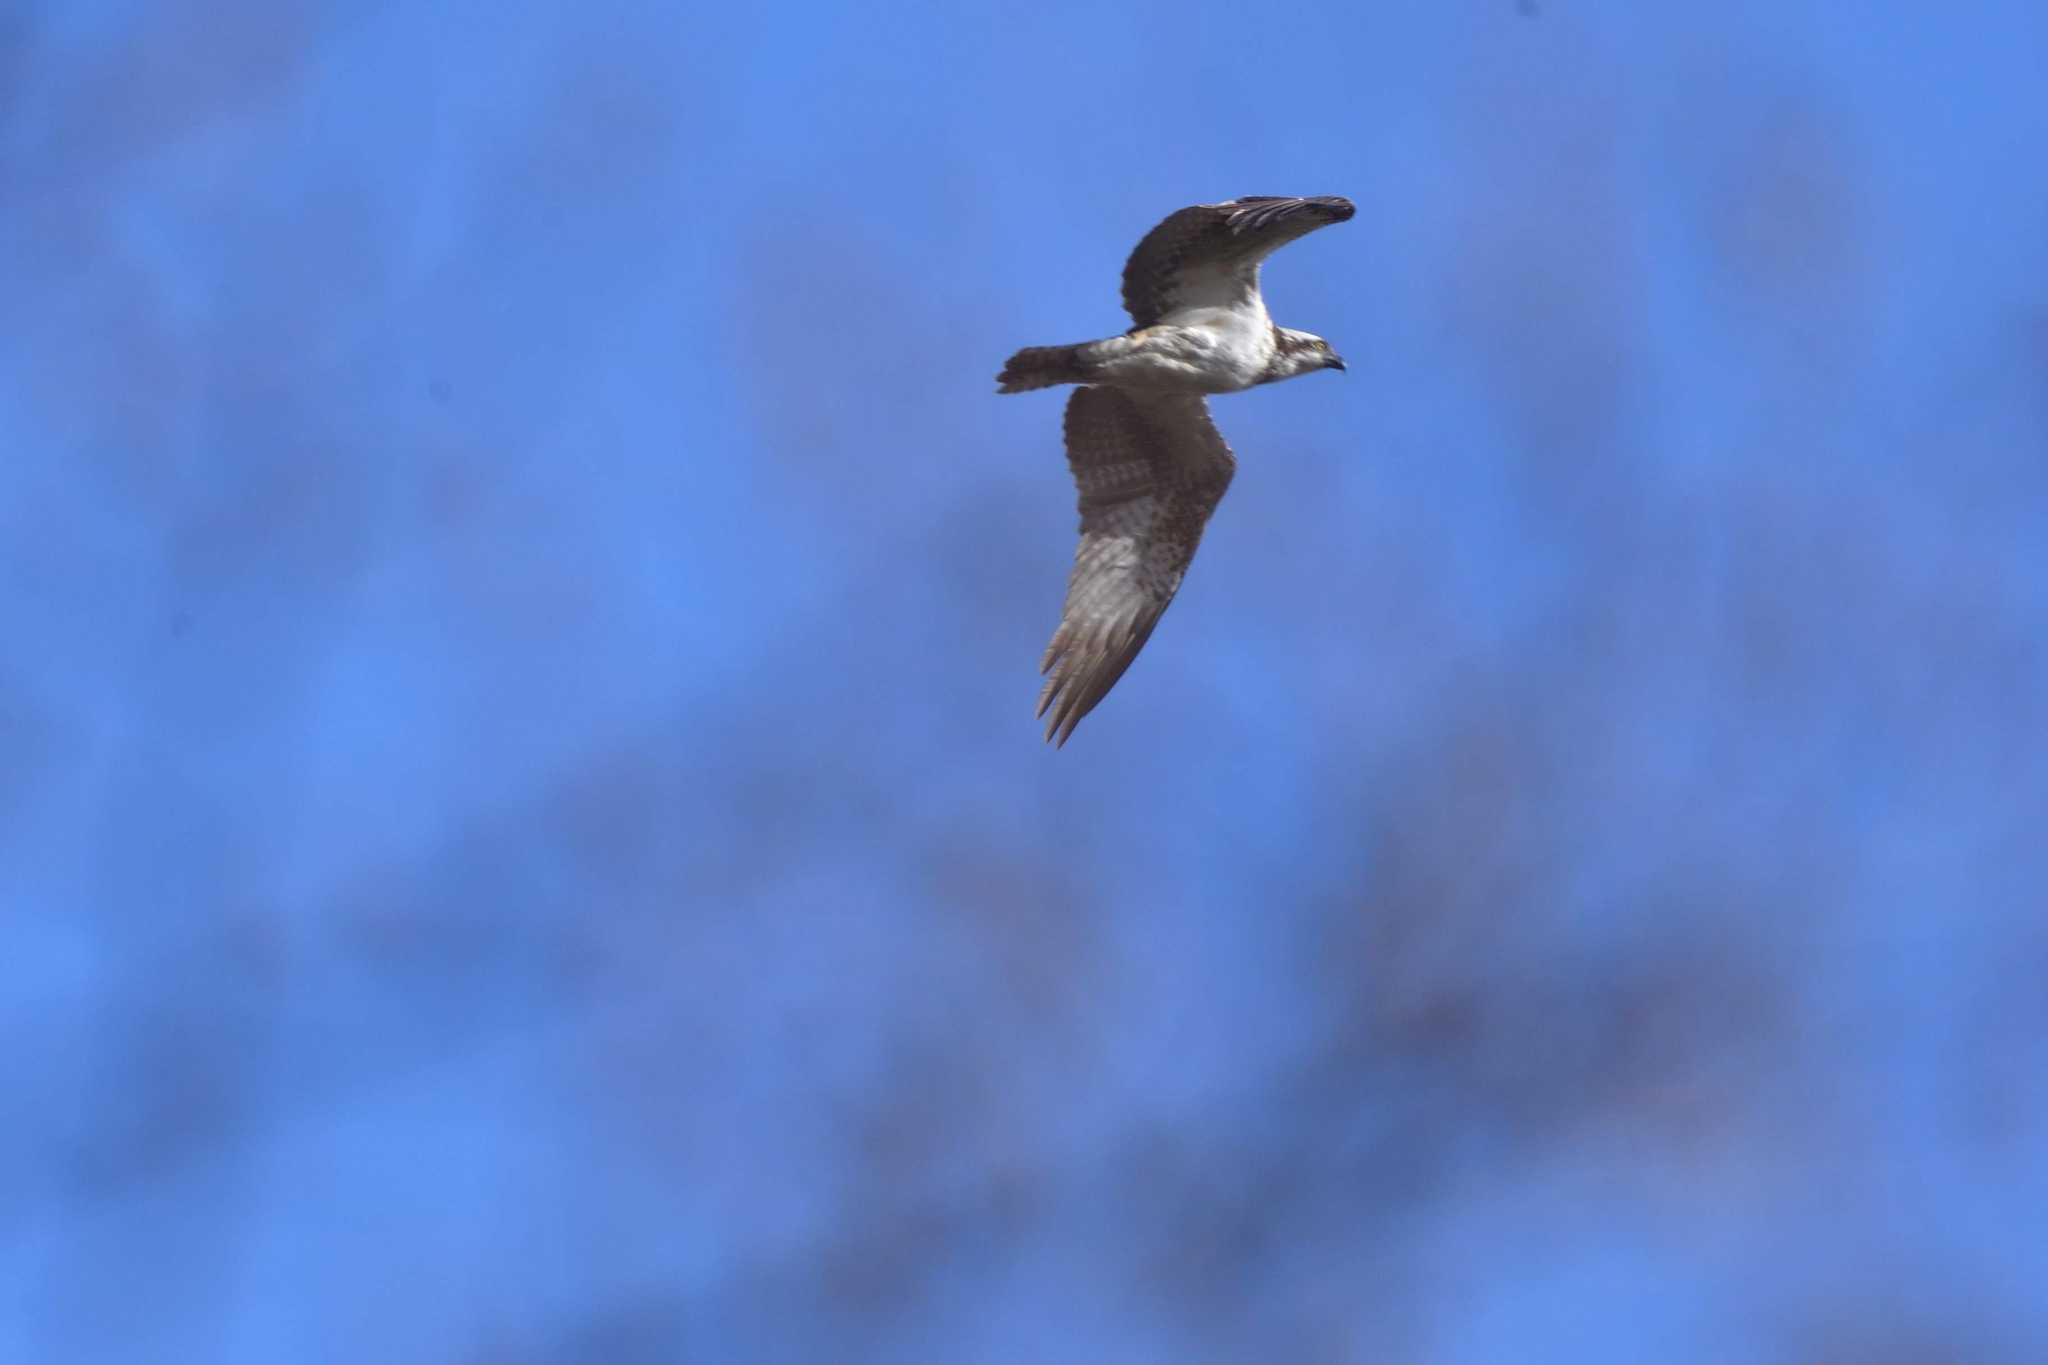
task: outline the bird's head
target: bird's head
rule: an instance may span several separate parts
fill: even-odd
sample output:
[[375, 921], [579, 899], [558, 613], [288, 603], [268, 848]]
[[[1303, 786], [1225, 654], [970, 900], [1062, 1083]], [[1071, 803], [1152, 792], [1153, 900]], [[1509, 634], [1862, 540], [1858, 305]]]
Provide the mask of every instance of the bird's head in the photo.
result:
[[1276, 328], [1276, 351], [1266, 382], [1287, 378], [1323, 369], [1346, 370], [1346, 364], [1325, 339], [1306, 332], [1287, 328]]

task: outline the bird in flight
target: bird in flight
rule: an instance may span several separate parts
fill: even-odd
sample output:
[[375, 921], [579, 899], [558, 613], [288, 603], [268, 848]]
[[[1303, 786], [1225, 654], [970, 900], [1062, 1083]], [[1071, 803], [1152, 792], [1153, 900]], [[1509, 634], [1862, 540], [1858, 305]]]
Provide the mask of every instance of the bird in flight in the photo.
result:
[[1063, 420], [1068, 461], [1079, 492], [1080, 538], [1060, 620], [1040, 667], [1046, 679], [1036, 713], [1047, 720], [1046, 738], [1061, 746], [1130, 666], [1180, 586], [1205, 526], [1232, 479], [1236, 459], [1210, 418], [1205, 395], [1239, 391], [1321, 369], [1344, 370], [1344, 362], [1320, 336], [1274, 325], [1259, 291], [1259, 266], [1276, 249], [1316, 229], [1352, 218], [1355, 206], [1345, 197], [1251, 196], [1178, 210], [1152, 229], [1131, 253], [1122, 276], [1122, 300], [1135, 325], [1120, 337], [1071, 345], [1026, 348], [1013, 354], [998, 377], [1000, 394], [1075, 383]]

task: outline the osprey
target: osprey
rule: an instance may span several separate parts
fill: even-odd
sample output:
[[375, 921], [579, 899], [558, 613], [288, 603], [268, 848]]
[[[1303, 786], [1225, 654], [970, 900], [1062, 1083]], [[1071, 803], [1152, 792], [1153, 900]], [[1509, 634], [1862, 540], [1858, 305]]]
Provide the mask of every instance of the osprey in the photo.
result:
[[1036, 712], [1048, 721], [1046, 738], [1062, 746], [1080, 720], [1100, 702], [1138, 654], [1179, 587], [1207, 522], [1233, 477], [1235, 458], [1210, 418], [1205, 398], [1324, 369], [1344, 370], [1343, 360], [1318, 336], [1273, 324], [1259, 291], [1259, 265], [1276, 249], [1320, 227], [1352, 218], [1355, 206], [1342, 197], [1251, 196], [1179, 210], [1152, 229], [1132, 252], [1123, 271], [1122, 300], [1135, 325], [1122, 336], [1074, 345], [1024, 348], [1011, 357], [998, 378], [1000, 394], [1077, 383], [1065, 410], [1064, 431], [1068, 460], [1079, 491], [1080, 538], [1059, 623], [1040, 666], [1047, 679]]

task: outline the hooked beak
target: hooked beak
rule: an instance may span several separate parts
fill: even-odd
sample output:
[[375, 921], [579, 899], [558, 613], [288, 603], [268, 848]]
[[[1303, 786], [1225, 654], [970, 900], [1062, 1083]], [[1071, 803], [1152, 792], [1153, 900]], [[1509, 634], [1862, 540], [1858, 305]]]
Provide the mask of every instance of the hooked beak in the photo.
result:
[[1325, 368], [1344, 372], [1347, 367], [1342, 357], [1331, 351], [1326, 360]]

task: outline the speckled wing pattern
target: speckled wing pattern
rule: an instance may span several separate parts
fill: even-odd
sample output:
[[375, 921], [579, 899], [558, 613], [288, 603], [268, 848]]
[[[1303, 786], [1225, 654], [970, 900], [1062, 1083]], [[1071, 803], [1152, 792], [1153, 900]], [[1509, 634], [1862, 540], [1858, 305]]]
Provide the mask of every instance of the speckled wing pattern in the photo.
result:
[[1155, 325], [1179, 308], [1196, 305], [1227, 306], [1242, 303], [1257, 293], [1259, 264], [1276, 249], [1318, 228], [1351, 218], [1356, 210], [1350, 200], [1338, 196], [1301, 197], [1249, 196], [1223, 203], [1183, 208], [1166, 218], [1148, 233], [1128, 257], [1122, 280], [1122, 299], [1137, 328]]
[[1037, 715], [1047, 718], [1047, 738], [1062, 746], [1080, 720], [1101, 701], [1138, 654], [1180, 585], [1207, 522], [1231, 481], [1236, 462], [1199, 395], [1135, 395], [1124, 390], [1095, 386], [1075, 389], [1065, 411], [1065, 439], [1069, 462], [1079, 492], [1080, 536], [1060, 622], [1040, 666], [1047, 677]]

